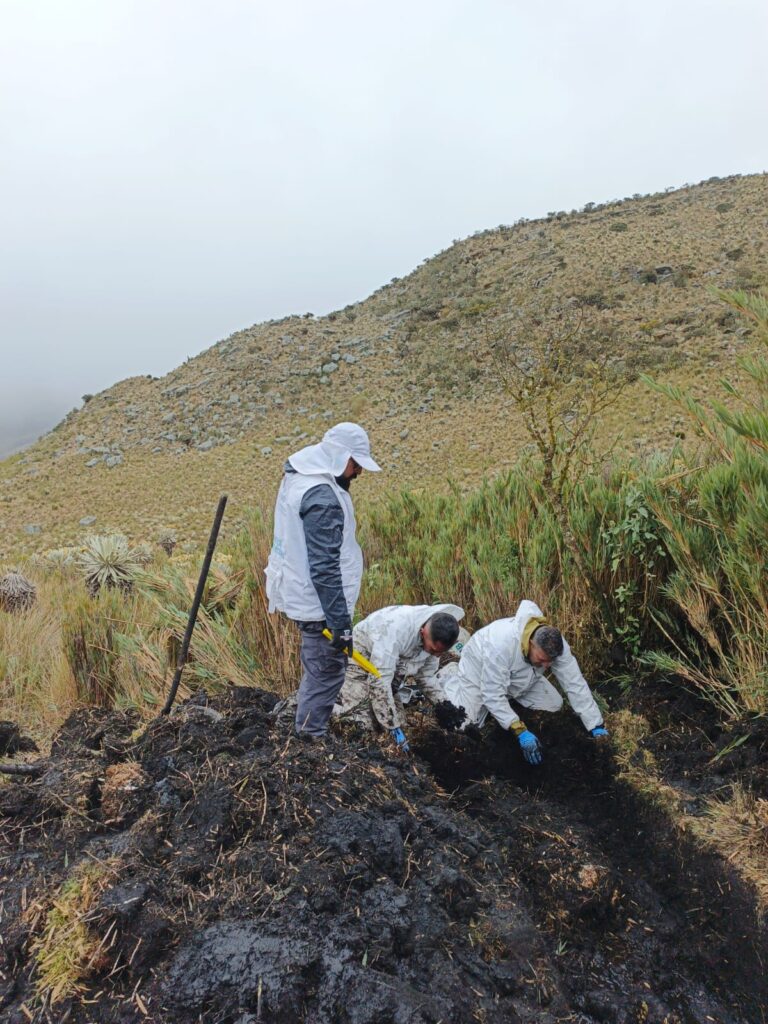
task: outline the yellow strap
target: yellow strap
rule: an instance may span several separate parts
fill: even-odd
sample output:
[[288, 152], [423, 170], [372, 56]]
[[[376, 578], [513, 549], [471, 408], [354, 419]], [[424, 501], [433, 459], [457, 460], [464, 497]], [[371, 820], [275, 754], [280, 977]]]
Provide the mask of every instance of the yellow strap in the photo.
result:
[[539, 626], [547, 624], [547, 620], [543, 617], [531, 617], [527, 622], [522, 633], [520, 643], [523, 655], [527, 658], [529, 655], [529, 648], [532, 635]]
[[[351, 657], [362, 669], [380, 679], [381, 674], [377, 668], [369, 661], [357, 651], [353, 649]], [[329, 640], [333, 639], [331, 631], [327, 628], [323, 630], [323, 635]], [[343, 653], [348, 653], [346, 647]]]
[[509, 727], [510, 730], [515, 732], [518, 736], [527, 730], [526, 725], [521, 720], [517, 719], [512, 722]]

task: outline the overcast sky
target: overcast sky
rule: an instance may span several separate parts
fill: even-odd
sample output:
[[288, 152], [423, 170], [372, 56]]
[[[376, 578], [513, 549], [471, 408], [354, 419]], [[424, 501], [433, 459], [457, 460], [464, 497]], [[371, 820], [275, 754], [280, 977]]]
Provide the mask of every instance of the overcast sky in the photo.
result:
[[141, 372], [161, 375], [232, 331], [264, 319], [311, 311], [319, 315], [355, 301], [476, 229], [720, 175], [767, 169], [768, 5], [765, 0], [647, 0], [629, 5], [610, 0], [280, 0], [0, 0], [0, 452], [12, 437], [47, 429], [86, 394]]

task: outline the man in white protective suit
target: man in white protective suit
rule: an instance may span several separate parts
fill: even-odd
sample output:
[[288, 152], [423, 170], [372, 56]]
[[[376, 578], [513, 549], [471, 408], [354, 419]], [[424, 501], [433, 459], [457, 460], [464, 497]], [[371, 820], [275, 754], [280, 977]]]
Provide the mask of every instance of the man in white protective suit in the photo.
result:
[[516, 733], [525, 760], [534, 765], [541, 764], [543, 757], [539, 740], [522, 722], [511, 706], [510, 699], [527, 708], [555, 713], [563, 707], [563, 697], [544, 675], [550, 669], [584, 726], [594, 739], [601, 741], [608, 737], [601, 713], [571, 649], [558, 629], [547, 623], [540, 608], [533, 601], [523, 600], [513, 617], [496, 620], [474, 633], [464, 646], [459, 663], [446, 666], [438, 676], [446, 699], [467, 713], [462, 729], [470, 725], [482, 726], [490, 714], [501, 728]]
[[[356, 538], [356, 521], [349, 487], [364, 469], [377, 472], [380, 468], [372, 458], [367, 432], [355, 423], [343, 422], [329, 429], [319, 444], [310, 445], [288, 457], [275, 507], [273, 544], [265, 572], [269, 612], [279, 610], [296, 623], [301, 632], [301, 658], [303, 673], [299, 687], [295, 723], [296, 734], [307, 741], [324, 738], [332, 710], [344, 678], [348, 658], [353, 649], [351, 626], [362, 580], [363, 556]], [[332, 636], [329, 642], [322, 633], [327, 628]]]
[[439, 667], [439, 657], [454, 646], [459, 635], [459, 622], [464, 616], [463, 608], [450, 604], [389, 606], [373, 612], [355, 626], [353, 632], [354, 648], [379, 670], [380, 677], [373, 676], [350, 660], [335, 712], [370, 729], [388, 730], [402, 751], [409, 749], [404, 730], [406, 719], [400, 688], [405, 680], [420, 690], [431, 702], [436, 703], [446, 698], [436, 677]]

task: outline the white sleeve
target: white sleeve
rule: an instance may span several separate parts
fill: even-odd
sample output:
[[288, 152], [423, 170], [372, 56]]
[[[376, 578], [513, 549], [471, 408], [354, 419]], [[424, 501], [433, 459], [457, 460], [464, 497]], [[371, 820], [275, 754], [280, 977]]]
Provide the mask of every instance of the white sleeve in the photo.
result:
[[552, 662], [552, 671], [567, 697], [569, 702], [575, 713], [579, 715], [585, 727], [589, 731], [602, 723], [603, 717], [592, 695], [591, 691], [567, 642], [563, 640], [564, 646], [563, 653]]
[[510, 706], [508, 698], [508, 689], [511, 667], [511, 655], [498, 647], [489, 645], [488, 649], [483, 653], [480, 682], [483, 704], [504, 730], [509, 729], [511, 723], [519, 719]]
[[439, 659], [433, 656], [429, 656], [420, 667], [415, 677], [424, 693], [427, 698], [433, 703], [437, 703], [445, 699], [445, 694], [442, 686], [436, 676], [439, 666]]
[[394, 646], [383, 639], [375, 639], [371, 647], [370, 660], [380, 673], [380, 678], [372, 677], [372, 681], [380, 685], [385, 686], [391, 691], [398, 663], [398, 655]]

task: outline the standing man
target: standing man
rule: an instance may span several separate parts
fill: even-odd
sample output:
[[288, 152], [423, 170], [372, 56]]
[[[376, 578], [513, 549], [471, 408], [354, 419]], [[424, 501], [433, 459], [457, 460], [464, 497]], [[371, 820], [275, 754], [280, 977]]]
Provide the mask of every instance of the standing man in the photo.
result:
[[596, 741], [608, 737], [601, 714], [577, 661], [559, 630], [547, 623], [540, 608], [533, 601], [523, 600], [514, 617], [497, 620], [473, 634], [464, 647], [458, 665], [449, 665], [439, 674], [448, 701], [466, 711], [465, 727], [470, 724], [482, 726], [490, 713], [502, 729], [512, 731], [517, 737], [524, 757], [531, 764], [540, 764], [543, 758], [538, 738], [528, 729], [511, 707], [510, 698], [527, 708], [552, 712], [560, 711], [564, 703], [561, 695], [545, 677], [545, 673], [551, 670], [586, 729]]
[[453, 604], [389, 606], [375, 611], [354, 626], [353, 636], [355, 649], [376, 666], [380, 674], [378, 678], [369, 674], [353, 662], [348, 663], [344, 684], [339, 697], [339, 713], [371, 730], [388, 730], [399, 747], [407, 753], [409, 746], [403, 730], [406, 723], [404, 707], [398, 690], [405, 680], [411, 680], [433, 704], [442, 701], [446, 696], [436, 678], [439, 667], [439, 657], [455, 644], [459, 635], [459, 622], [464, 616], [463, 609]]
[[[297, 623], [301, 632], [301, 660], [303, 668], [295, 722], [296, 734], [309, 740], [325, 736], [333, 705], [344, 681], [348, 653], [352, 654], [352, 617], [362, 581], [363, 556], [356, 538], [356, 523], [349, 487], [364, 469], [380, 471], [379, 465], [372, 459], [367, 432], [357, 424], [345, 422], [328, 429], [320, 443], [303, 448], [288, 458], [277, 498], [274, 520], [274, 542], [265, 571], [270, 613], [278, 609]], [[333, 633], [330, 642], [321, 634], [326, 627]]]

